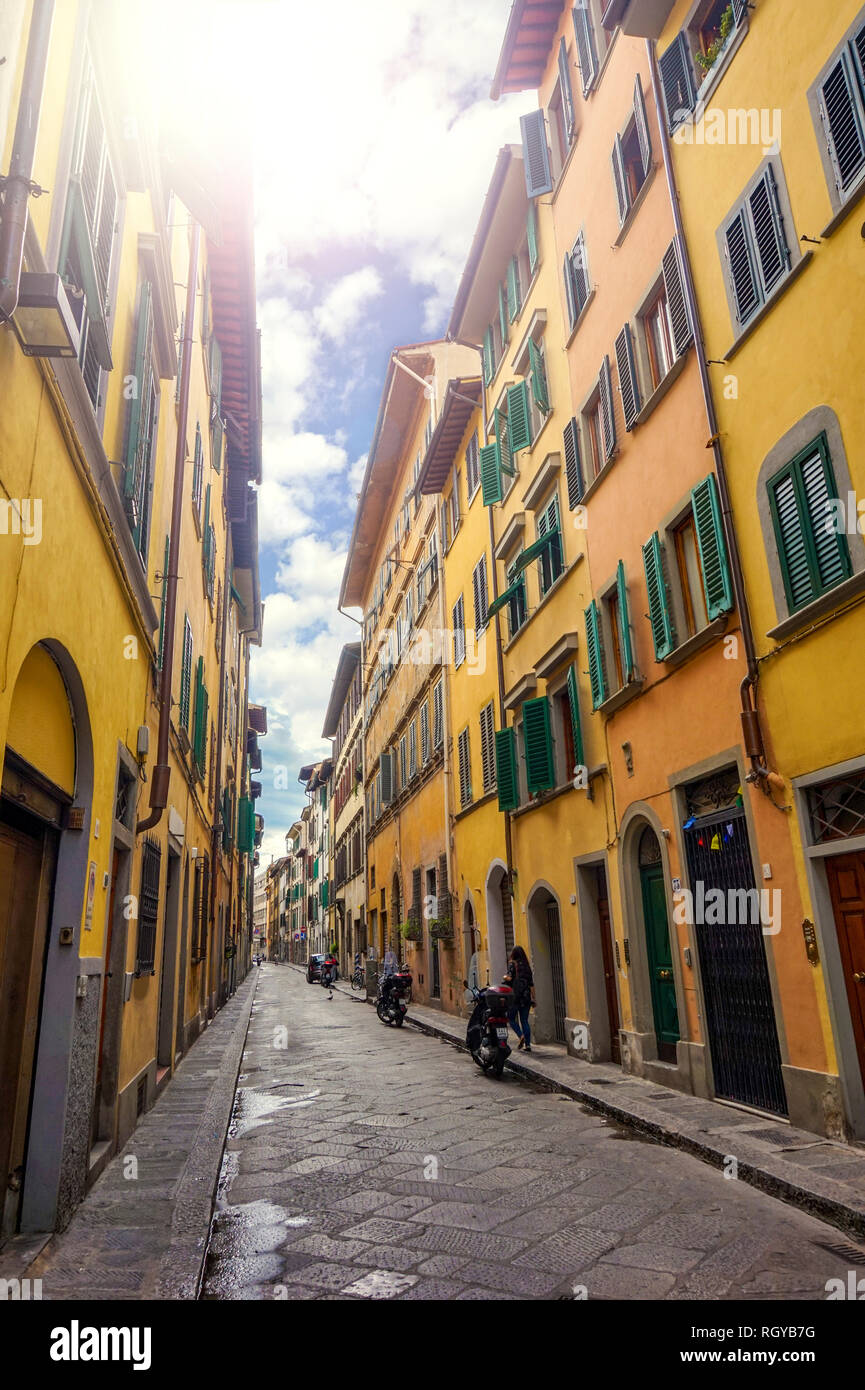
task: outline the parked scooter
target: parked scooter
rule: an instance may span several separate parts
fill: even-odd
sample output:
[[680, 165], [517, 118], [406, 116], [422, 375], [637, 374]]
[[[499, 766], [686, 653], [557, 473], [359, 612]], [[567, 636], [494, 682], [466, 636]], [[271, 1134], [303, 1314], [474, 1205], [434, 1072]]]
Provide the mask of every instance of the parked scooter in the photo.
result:
[[514, 994], [509, 986], [489, 986], [481, 990], [464, 980], [464, 988], [471, 993], [476, 1005], [467, 1025], [466, 1043], [473, 1059], [485, 1072], [490, 1072], [498, 1078], [502, 1076], [505, 1063], [511, 1052], [508, 1042], [508, 1012]]
[[403, 970], [394, 974], [384, 975], [379, 978], [379, 991], [376, 1005], [376, 1009], [379, 1019], [390, 1026], [401, 1027], [407, 1011], [408, 1003], [407, 997], [412, 985], [412, 976], [410, 972]]
[[335, 957], [327, 955], [321, 964], [320, 982], [323, 988], [327, 988], [330, 991], [329, 998], [333, 998], [333, 984], [337, 975], [337, 963]]

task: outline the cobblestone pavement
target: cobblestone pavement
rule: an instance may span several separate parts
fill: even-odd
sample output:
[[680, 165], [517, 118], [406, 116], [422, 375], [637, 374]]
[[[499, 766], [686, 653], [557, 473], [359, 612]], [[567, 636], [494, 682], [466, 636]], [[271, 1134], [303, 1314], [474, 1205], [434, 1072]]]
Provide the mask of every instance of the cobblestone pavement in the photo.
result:
[[202, 1291], [206, 1299], [292, 1299], [505, 1300], [519, 1298], [824, 1300], [826, 1280], [863, 1272], [865, 1249], [829, 1226], [682, 1153], [641, 1137], [562, 1095], [550, 1094], [511, 1074], [498, 1082], [481, 1074], [464, 1052], [412, 1030], [386, 1029], [365, 1003], [338, 992], [332, 998], [288, 967], [261, 969], [224, 1159]]

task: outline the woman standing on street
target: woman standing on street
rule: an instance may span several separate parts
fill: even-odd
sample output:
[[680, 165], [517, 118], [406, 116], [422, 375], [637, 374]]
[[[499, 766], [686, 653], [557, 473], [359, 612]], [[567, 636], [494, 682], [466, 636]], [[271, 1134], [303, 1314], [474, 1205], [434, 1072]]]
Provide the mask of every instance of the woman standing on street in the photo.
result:
[[531, 1054], [531, 1031], [529, 1021], [529, 1010], [535, 1003], [534, 982], [531, 967], [525, 951], [519, 944], [511, 951], [508, 962], [508, 971], [503, 981], [513, 989], [513, 1003], [509, 1018], [510, 1024], [520, 1039], [519, 1049]]

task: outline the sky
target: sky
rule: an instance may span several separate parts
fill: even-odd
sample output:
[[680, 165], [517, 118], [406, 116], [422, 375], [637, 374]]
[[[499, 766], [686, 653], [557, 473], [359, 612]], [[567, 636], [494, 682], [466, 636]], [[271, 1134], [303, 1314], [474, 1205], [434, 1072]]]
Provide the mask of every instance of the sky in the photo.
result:
[[262, 867], [284, 852], [284, 834], [306, 803], [298, 769], [331, 751], [320, 734], [341, 646], [359, 639], [359, 625], [337, 612], [338, 596], [357, 499], [391, 348], [442, 335], [500, 146], [519, 140], [519, 115], [535, 106], [532, 92], [493, 103], [489, 93], [511, 0], [328, 0], [244, 0], [236, 35], [238, 66], [248, 64], [255, 144], [257, 290], [263, 377], [263, 477], [259, 500], [260, 565], [265, 613], [262, 645], [252, 650], [250, 699], [268, 707], [268, 735], [262, 739]]

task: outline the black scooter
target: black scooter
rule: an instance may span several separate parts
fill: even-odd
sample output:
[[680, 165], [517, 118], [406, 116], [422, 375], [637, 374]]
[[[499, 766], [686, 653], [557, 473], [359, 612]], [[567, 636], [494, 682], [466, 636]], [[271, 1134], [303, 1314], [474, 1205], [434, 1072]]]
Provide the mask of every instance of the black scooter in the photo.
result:
[[481, 990], [464, 980], [464, 988], [470, 992], [475, 1002], [475, 1007], [467, 1026], [466, 1043], [473, 1059], [483, 1070], [501, 1078], [507, 1058], [512, 1052], [508, 1044], [508, 1012], [513, 999], [513, 990], [508, 986], [488, 986]]
[[408, 1006], [407, 996], [412, 984], [412, 974], [406, 970], [391, 975], [379, 977], [379, 992], [376, 1005], [376, 1009], [379, 1019], [386, 1024], [398, 1027], [402, 1026]]

